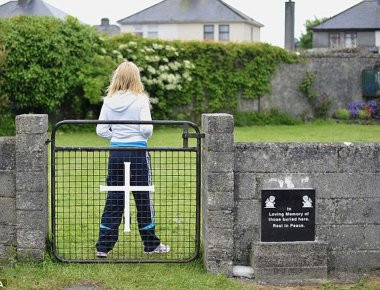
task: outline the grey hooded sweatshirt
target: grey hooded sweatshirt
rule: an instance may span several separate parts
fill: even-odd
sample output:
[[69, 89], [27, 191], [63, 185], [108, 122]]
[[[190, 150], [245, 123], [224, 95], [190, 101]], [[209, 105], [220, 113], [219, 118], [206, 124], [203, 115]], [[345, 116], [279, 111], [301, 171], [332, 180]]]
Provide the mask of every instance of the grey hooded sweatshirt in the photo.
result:
[[[128, 91], [120, 91], [109, 97], [104, 98], [104, 102], [100, 113], [99, 120], [132, 120], [151, 121], [151, 116], [150, 111], [149, 100], [147, 96], [142, 94], [140, 95], [136, 95]], [[152, 136], [154, 126], [150, 125], [114, 124], [116, 125], [102, 124], [98, 124], [96, 130], [97, 134], [101, 137], [109, 139], [112, 145], [118, 146], [119, 144], [146, 141]]]

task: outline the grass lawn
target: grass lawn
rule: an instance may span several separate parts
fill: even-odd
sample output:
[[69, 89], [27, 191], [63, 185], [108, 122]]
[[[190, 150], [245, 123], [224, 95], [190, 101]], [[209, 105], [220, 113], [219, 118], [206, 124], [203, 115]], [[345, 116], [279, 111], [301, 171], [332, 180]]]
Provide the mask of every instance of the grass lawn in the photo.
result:
[[[221, 275], [215, 276], [207, 274], [203, 267], [201, 257], [193, 262], [185, 264], [67, 264], [57, 263], [48, 254], [43, 262], [38, 264], [25, 262], [14, 262], [0, 270], [0, 279], [7, 279], [8, 283], [7, 289], [58, 289], [75, 285], [97, 285], [104, 289], [275, 289], [258, 286], [240, 280], [228, 279]], [[259, 126], [235, 128], [235, 142], [260, 142], [264, 141], [285, 142], [380, 142], [380, 126], [370, 126], [335, 124], [323, 122], [310, 124], [293, 126]], [[98, 137], [92, 132], [78, 132], [70, 133], [64, 132], [57, 135], [57, 146], [108, 146], [107, 142]], [[149, 144], [156, 147], [167, 146], [182, 146], [181, 131], [173, 128], [163, 129], [157, 128]], [[329, 283], [301, 288], [304, 289], [380, 289], [380, 278], [368, 278], [351, 285], [341, 285]]]

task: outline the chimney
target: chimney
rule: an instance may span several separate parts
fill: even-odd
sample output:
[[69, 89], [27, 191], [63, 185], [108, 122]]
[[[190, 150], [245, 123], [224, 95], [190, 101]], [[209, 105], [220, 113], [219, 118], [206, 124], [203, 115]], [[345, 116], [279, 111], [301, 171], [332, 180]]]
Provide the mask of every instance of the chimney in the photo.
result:
[[108, 18], [102, 18], [101, 21], [101, 26], [109, 26], [110, 25], [109, 21], [110, 22]]
[[285, 3], [285, 48], [289, 50], [294, 50], [295, 48], [294, 34], [295, 26], [295, 2], [290, 1]]

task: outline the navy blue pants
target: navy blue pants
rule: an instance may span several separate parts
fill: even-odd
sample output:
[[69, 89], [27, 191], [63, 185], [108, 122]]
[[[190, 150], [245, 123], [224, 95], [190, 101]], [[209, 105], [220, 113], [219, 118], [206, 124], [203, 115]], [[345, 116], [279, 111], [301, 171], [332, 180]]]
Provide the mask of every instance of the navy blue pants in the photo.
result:
[[[109, 156], [107, 183], [108, 186], [124, 186], [124, 162], [131, 162], [130, 170], [131, 174], [130, 178], [131, 182], [131, 186], [147, 186], [151, 184], [150, 157], [146, 150], [136, 150], [134, 151], [111, 151]], [[105, 207], [102, 215], [98, 242], [95, 244], [98, 251], [107, 253], [112, 250], [118, 239], [118, 229], [121, 222], [124, 211], [124, 192], [115, 192], [109, 191], [107, 197]], [[155, 234], [154, 210], [150, 196], [150, 192], [133, 192], [134, 198], [137, 209], [137, 218], [139, 231], [144, 247], [144, 251], [152, 251], [157, 248], [160, 243], [159, 239]]]

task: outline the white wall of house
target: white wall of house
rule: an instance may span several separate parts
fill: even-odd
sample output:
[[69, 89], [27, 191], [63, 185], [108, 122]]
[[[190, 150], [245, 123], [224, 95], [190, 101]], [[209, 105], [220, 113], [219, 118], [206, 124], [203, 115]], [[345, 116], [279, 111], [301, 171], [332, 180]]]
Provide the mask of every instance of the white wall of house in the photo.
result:
[[376, 46], [379, 47], [380, 47], [380, 31], [376, 31], [375, 34], [375, 38]]
[[187, 24], [169, 24], [147, 25], [148, 24], [140, 25], [121, 25], [121, 32], [123, 33], [130, 32], [128, 33], [142, 32], [144, 37], [148, 37], [148, 32], [157, 29], [158, 33], [158, 38], [162, 39], [171, 40], [179, 39], [180, 40], [204, 40], [204, 25], [214, 25], [214, 40], [218, 42], [219, 36], [219, 25], [229, 25], [230, 33], [229, 37], [230, 41], [239, 42], [260, 42], [260, 28], [246, 23], [191, 23]]

